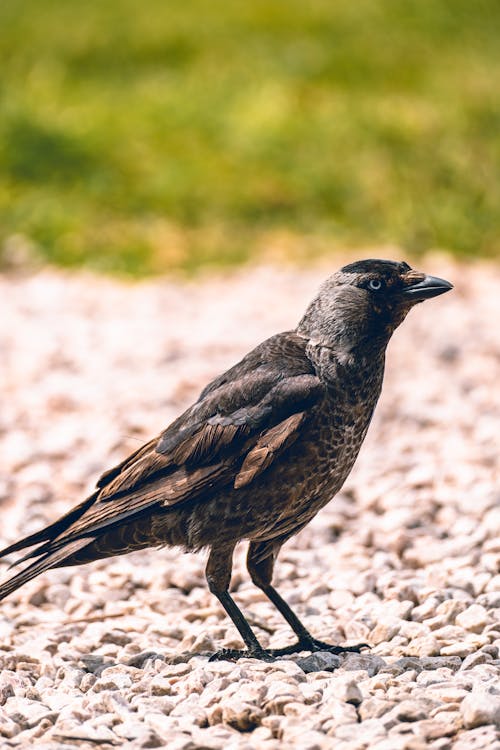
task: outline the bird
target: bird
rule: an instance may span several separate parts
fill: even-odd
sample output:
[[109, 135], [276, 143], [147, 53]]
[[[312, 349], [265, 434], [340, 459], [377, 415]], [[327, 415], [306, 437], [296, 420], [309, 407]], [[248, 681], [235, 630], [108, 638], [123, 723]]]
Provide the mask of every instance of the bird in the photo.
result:
[[[453, 289], [451, 282], [412, 269], [409, 263], [365, 258], [342, 267], [323, 283], [295, 329], [275, 334], [258, 345], [227, 371], [210, 381], [192, 405], [162, 432], [98, 478], [94, 492], [50, 525], [0, 550], [0, 557], [30, 549], [15, 565], [29, 561], [26, 567], [0, 585], [0, 600], [47, 569], [81, 564], [149, 547], [168, 545], [191, 551], [209, 550], [205, 573], [208, 586], [233, 622], [246, 648], [220, 649], [210, 658], [236, 660], [244, 656], [268, 661], [302, 651], [358, 652], [368, 645], [343, 646], [316, 640], [272, 584], [273, 568], [282, 545], [305, 526], [341, 489], [353, 466], [368, 429], [382, 387], [386, 347], [393, 333], [415, 305]], [[247, 568], [251, 580], [280, 612], [297, 638], [290, 646], [265, 649], [229, 592], [234, 548], [241, 541], [248, 541]]]

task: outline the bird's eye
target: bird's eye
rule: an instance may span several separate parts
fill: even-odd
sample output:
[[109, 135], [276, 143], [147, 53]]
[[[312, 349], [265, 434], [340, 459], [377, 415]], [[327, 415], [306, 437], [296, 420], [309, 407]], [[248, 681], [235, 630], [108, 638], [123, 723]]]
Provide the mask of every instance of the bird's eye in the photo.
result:
[[382, 283], [380, 279], [371, 279], [369, 282], [369, 288], [375, 291], [377, 291], [381, 289], [382, 285]]

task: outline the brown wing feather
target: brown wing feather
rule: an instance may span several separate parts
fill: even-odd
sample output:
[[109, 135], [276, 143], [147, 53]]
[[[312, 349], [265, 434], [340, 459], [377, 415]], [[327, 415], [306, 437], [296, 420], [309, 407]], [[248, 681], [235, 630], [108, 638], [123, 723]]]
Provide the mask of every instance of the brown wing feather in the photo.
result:
[[305, 412], [300, 412], [291, 416], [287, 419], [263, 433], [246, 456], [240, 469], [234, 481], [234, 488], [239, 489], [248, 484], [271, 464], [277, 453], [282, 451], [297, 439], [299, 432], [299, 428], [305, 417]]
[[165, 456], [156, 452], [155, 448], [158, 438], [148, 444], [148, 450], [143, 452], [136, 459], [126, 462], [122, 471], [104, 485], [98, 495], [98, 500], [103, 500], [112, 499], [116, 496], [133, 490], [144, 482], [149, 482], [155, 479], [159, 473], [163, 475], [169, 471], [173, 471], [175, 467], [170, 456]]
[[[114, 497], [113, 502], [97, 500], [93, 506], [62, 535], [60, 541], [65, 543], [74, 538], [95, 533], [110, 525], [114, 525], [132, 516], [139, 514], [152, 506], [167, 507], [188, 499], [194, 499], [209, 486], [216, 482], [229, 481], [234, 474], [233, 468], [227, 463], [221, 463], [205, 466], [189, 471], [184, 467], [180, 468], [167, 478], [161, 477], [152, 482], [147, 483], [135, 488], [133, 494], [128, 493], [120, 497]], [[55, 544], [60, 540], [56, 538]]]
[[228, 447], [239, 437], [248, 431], [245, 425], [226, 424], [225, 425], [209, 421], [201, 426], [201, 428], [193, 435], [180, 444], [173, 452], [172, 457], [176, 464], [180, 465], [184, 463], [194, 463], [214, 456], [220, 453], [223, 449]]
[[141, 446], [130, 454], [121, 462], [105, 472], [101, 475], [96, 483], [96, 488], [101, 488], [107, 485], [116, 477], [120, 474], [125, 472], [131, 465], [138, 461], [151, 450], [154, 450], [158, 442], [158, 438], [154, 438]]
[[225, 448], [230, 448], [234, 441], [248, 431], [245, 425], [221, 424], [206, 422], [192, 435], [185, 439], [170, 454], [163, 454], [156, 451], [159, 437], [143, 446], [143, 450], [138, 451], [121, 464], [121, 470], [111, 477], [112, 469], [103, 484], [99, 483], [102, 488], [98, 496], [99, 501], [110, 500], [121, 494], [134, 491], [144, 483], [150, 483], [160, 477], [167, 487], [166, 477], [184, 464], [194, 464], [208, 458], [213, 460]]

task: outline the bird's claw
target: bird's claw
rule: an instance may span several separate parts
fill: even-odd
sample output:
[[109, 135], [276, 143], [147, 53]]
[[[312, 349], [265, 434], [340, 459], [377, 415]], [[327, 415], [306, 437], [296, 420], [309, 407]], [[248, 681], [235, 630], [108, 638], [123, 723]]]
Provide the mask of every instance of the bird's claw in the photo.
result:
[[275, 661], [275, 657], [272, 652], [272, 650], [260, 649], [244, 649], [240, 650], [236, 649], [223, 648], [210, 656], [209, 662], [226, 660], [231, 661], [236, 661], [242, 658], [253, 658], [268, 662], [272, 662]]
[[351, 646], [337, 646], [312, 638], [302, 639], [291, 645], [283, 648], [259, 649], [244, 649], [240, 650], [236, 649], [223, 648], [213, 654], [208, 661], [219, 661], [223, 660], [234, 661], [243, 658], [252, 658], [267, 662], [271, 662], [275, 661], [277, 657], [285, 656], [305, 651], [313, 652], [325, 651], [338, 655], [345, 653], [358, 653], [364, 648], [370, 648], [369, 644], [362, 643]]
[[269, 649], [269, 651], [274, 657], [283, 656], [296, 653], [303, 651], [308, 651], [312, 653], [324, 651], [338, 655], [345, 653], [358, 653], [364, 648], [370, 648], [369, 644], [362, 643], [351, 646], [339, 646], [326, 643], [311, 637], [306, 639], [301, 639], [290, 646], [278, 649]]

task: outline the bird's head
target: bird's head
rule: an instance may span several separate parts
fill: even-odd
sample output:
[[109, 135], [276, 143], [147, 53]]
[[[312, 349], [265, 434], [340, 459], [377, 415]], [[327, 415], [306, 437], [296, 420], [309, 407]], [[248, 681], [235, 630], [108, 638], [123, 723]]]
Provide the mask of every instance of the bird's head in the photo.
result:
[[369, 259], [356, 262], [346, 265], [324, 282], [299, 324], [297, 331], [315, 343], [325, 346], [338, 347], [345, 351], [351, 351], [360, 346], [376, 347], [385, 346], [394, 331], [415, 304], [439, 295], [452, 289], [452, 284], [442, 279], [414, 270], [405, 262]]

